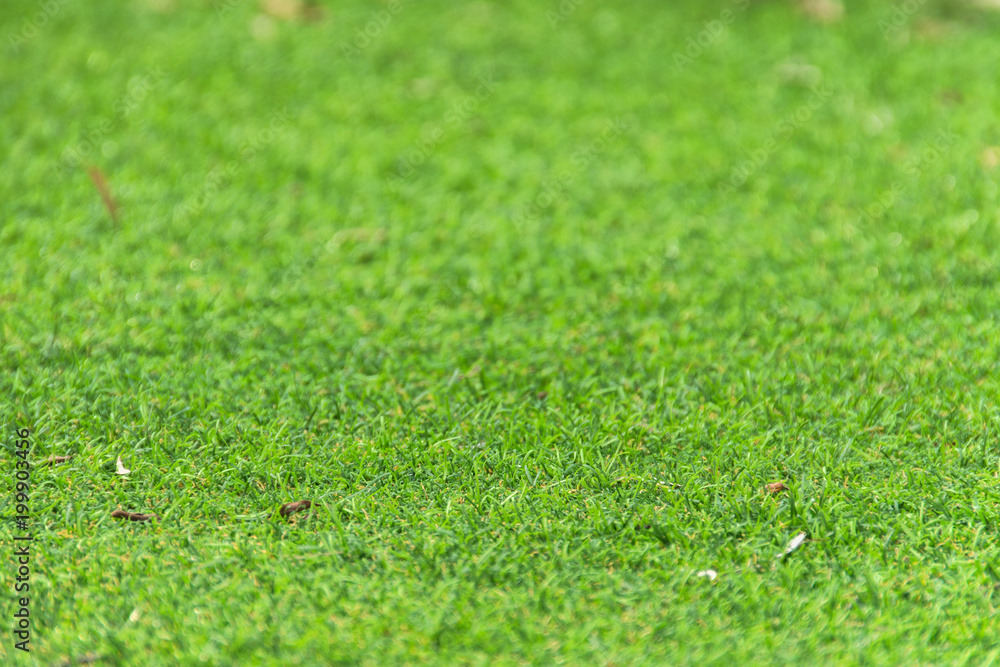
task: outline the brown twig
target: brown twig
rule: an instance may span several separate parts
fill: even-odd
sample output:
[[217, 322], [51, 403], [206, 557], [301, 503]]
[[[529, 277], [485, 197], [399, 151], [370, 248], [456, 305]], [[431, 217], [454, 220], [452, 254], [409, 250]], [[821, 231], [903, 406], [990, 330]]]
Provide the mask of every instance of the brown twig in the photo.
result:
[[71, 667], [74, 665], [83, 665], [92, 664], [99, 661], [107, 659], [107, 656], [94, 653], [90, 653], [76, 658], [68, 658], [60, 662], [55, 664], [55, 667]]
[[98, 191], [107, 210], [116, 226], [119, 224], [118, 212], [118, 205], [111, 193], [108, 182], [103, 172], [97, 166], [93, 166], [88, 169], [88, 174], [94, 185]]
[[142, 522], [160, 518], [155, 514], [146, 514], [129, 512], [121, 510], [116, 510], [111, 513], [112, 518], [124, 518], [133, 521]]
[[56, 464], [61, 463], [68, 461], [73, 458], [73, 455], [61, 456], [53, 455], [35, 464], [37, 466], [52, 466]]
[[287, 517], [296, 512], [310, 508], [312, 504], [310, 500], [302, 500], [300, 501], [290, 502], [281, 506], [280, 511], [281, 516], [288, 518]]

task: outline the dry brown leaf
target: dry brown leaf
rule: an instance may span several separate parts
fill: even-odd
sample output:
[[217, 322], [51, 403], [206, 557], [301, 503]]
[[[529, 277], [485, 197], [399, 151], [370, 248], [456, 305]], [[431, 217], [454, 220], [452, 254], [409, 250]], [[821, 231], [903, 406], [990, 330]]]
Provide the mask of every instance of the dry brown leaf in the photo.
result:
[[53, 455], [35, 465], [42, 466], [52, 466], [56, 464], [61, 463], [68, 461], [73, 458], [73, 455], [61, 456]]
[[107, 656], [94, 653], [90, 653], [74, 658], [69, 658], [55, 664], [55, 667], [72, 667], [78, 665], [85, 665], [90, 664], [107, 659]]
[[1000, 146], [990, 146], [982, 150], [980, 157], [980, 162], [984, 169], [991, 171], [1000, 165]]
[[766, 492], [772, 494], [776, 494], [788, 490], [787, 486], [781, 482], [776, 482], [765, 485]]
[[302, 500], [300, 501], [290, 502], [281, 506], [280, 513], [283, 517], [287, 517], [296, 512], [310, 508], [312, 504], [310, 500]]
[[844, 5], [838, 0], [802, 0], [800, 5], [801, 9], [806, 15], [815, 20], [824, 23], [833, 23], [842, 19], [844, 14]]
[[144, 522], [153, 519], [159, 519], [158, 515], [152, 514], [146, 514], [129, 512], [121, 510], [116, 510], [111, 513], [112, 518], [123, 518], [132, 521]]
[[88, 168], [88, 174], [99, 194], [114, 223], [117, 225], [119, 221], [118, 214], [118, 205], [112, 196], [108, 182], [104, 174], [97, 166]]
[[920, 17], [913, 20], [914, 31], [916, 35], [926, 41], [940, 41], [949, 35], [953, 30], [953, 25], [948, 22], [934, 19], [929, 17]]
[[303, 10], [305, 3], [301, 0], [265, 0], [260, 3], [262, 11], [276, 18], [284, 20], [293, 20], [299, 18]]
[[964, 97], [961, 91], [953, 88], [943, 89], [939, 94], [938, 98], [941, 104], [951, 106], [957, 105], [963, 103]]
[[302, 0], [263, 0], [260, 4], [261, 10], [265, 13], [275, 18], [286, 21], [299, 20], [319, 20], [322, 16], [323, 11], [321, 7]]
[[177, 9], [175, 0], [145, 0], [144, 5], [150, 11], [161, 14], [168, 14]]

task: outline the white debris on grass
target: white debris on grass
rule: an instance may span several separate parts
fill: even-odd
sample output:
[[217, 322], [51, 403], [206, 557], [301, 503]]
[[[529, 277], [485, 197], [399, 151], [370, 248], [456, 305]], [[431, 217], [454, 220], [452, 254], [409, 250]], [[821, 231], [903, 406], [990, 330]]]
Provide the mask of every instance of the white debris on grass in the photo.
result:
[[808, 533], [802, 532], [791, 539], [783, 552], [779, 554], [776, 558], [778, 560], [782, 559], [800, 547], [806, 539]]
[[121, 457], [119, 456], [116, 462], [116, 470], [117, 474], [122, 475], [128, 475], [131, 471], [123, 466]]

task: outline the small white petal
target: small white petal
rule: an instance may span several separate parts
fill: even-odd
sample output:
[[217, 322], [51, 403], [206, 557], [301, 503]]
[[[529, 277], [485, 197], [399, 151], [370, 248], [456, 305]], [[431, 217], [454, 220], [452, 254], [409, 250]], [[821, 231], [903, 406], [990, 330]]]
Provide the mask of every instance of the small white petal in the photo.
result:
[[788, 555], [801, 546], [808, 535], [804, 531], [792, 538], [782, 553], [778, 555], [779, 559]]
[[117, 474], [122, 475], [128, 475], [131, 471], [124, 467], [120, 455], [117, 459], [116, 463], [117, 471], [116, 469]]
[[706, 570], [703, 570], [696, 573], [696, 576], [701, 577], [707, 577], [710, 581], [716, 579], [717, 575], [717, 571], [710, 569]]

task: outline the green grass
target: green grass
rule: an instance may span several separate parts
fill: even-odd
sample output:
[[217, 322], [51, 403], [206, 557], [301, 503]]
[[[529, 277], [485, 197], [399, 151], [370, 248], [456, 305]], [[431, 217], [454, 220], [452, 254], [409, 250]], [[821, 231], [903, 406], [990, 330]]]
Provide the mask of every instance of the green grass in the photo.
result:
[[[0, 358], [0, 416], [5, 452], [2, 664], [49, 665], [88, 655], [107, 665], [522, 664], [998, 664], [1000, 627], [1000, 407], [1000, 199], [989, 147], [1000, 146], [995, 12], [930, 0], [884, 37], [891, 4], [851, 2], [842, 21], [822, 25], [787, 3], [582, 3], [551, 26], [558, 3], [404, 2], [360, 49], [351, 45], [381, 3], [330, 3], [320, 20], [262, 19], [257, 3], [158, 2], [4, 2], [0, 10]], [[69, 463], [32, 469], [31, 654], [14, 651], [14, 433], [31, 428], [31, 460], [72, 453]], [[688, 63], [674, 61], [726, 9], [733, 20]], [[91, 165], [102, 170], [121, 209], [113, 222], [88, 174]], [[311, 498], [316, 511], [284, 521], [277, 506]], [[113, 509], [160, 514], [150, 525], [116, 521]], [[801, 531], [810, 539], [780, 563], [774, 557]], [[16, 39], [36, 14], [46, 19], [30, 38]], [[778, 480], [790, 491], [768, 496], [762, 487]], [[118, 455], [132, 474], [114, 474]]]

